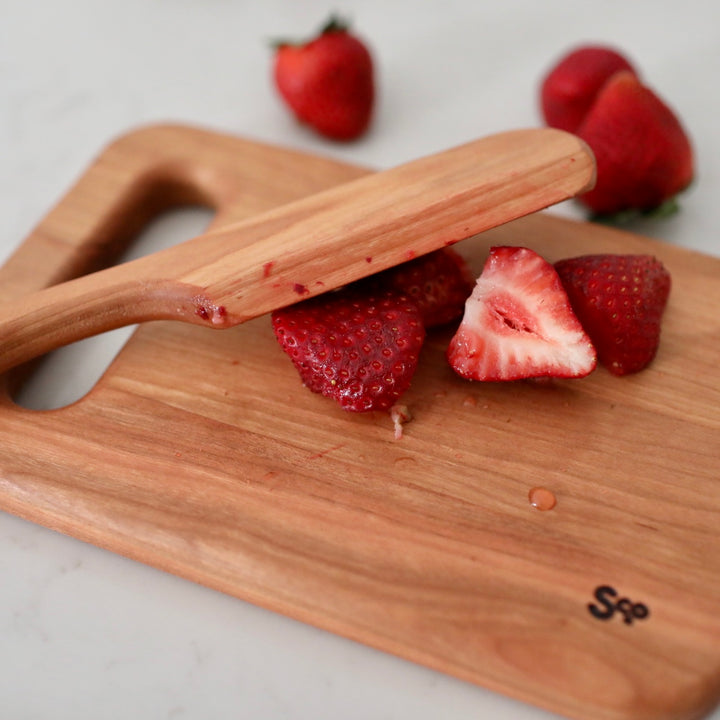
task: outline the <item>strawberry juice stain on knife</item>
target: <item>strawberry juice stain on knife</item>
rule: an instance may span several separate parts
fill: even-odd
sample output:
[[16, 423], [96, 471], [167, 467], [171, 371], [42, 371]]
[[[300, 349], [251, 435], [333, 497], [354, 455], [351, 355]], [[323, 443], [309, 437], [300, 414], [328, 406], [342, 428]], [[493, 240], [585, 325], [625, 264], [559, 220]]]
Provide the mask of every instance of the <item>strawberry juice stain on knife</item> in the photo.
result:
[[203, 302], [201, 298], [195, 298], [196, 309], [195, 312], [197, 316], [204, 320], [208, 320], [214, 325], [219, 326], [225, 324], [227, 317], [227, 310], [224, 305], [215, 305]]

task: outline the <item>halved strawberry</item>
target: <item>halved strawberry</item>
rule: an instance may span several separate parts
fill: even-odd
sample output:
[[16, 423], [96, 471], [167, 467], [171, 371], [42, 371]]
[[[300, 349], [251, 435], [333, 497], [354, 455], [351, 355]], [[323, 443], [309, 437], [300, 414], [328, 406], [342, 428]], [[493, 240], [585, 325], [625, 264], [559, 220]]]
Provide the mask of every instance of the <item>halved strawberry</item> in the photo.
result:
[[493, 247], [472, 294], [467, 301], [462, 321], [447, 350], [447, 358], [456, 373], [467, 379], [488, 381], [511, 380], [535, 377], [583, 377], [596, 368], [596, 355], [593, 345], [572, 310], [567, 295], [553, 266], [531, 249], [520, 247]]
[[405, 296], [393, 291], [370, 293], [360, 288], [348, 286], [343, 289], [316, 297], [274, 312], [272, 316], [273, 329], [282, 348], [290, 357], [306, 386], [313, 391], [334, 399], [346, 410], [358, 412], [390, 409], [408, 388], [417, 366], [419, 354], [426, 335], [417, 306]]
[[463, 257], [450, 248], [442, 248], [389, 269], [368, 279], [370, 286], [396, 290], [405, 294], [417, 304], [426, 328], [430, 328], [448, 323], [462, 316], [465, 302], [474, 287], [474, 279]]
[[555, 267], [567, 292], [574, 311], [597, 348], [599, 360], [612, 374], [621, 375], [637, 372], [647, 366], [655, 356], [659, 345], [661, 320], [669, 296], [671, 285], [671, 275], [660, 261], [649, 255], [629, 255], [597, 254], [566, 259], [556, 263]]

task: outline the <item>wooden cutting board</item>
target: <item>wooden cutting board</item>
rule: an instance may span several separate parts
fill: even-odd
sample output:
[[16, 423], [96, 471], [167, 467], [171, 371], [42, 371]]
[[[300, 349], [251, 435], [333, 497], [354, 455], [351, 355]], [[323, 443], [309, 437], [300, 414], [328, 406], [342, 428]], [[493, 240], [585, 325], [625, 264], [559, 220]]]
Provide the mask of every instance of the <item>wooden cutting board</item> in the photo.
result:
[[[700, 718], [720, 699], [720, 260], [607, 228], [538, 214], [457, 245], [478, 273], [491, 244], [529, 245], [551, 260], [588, 252], [649, 252], [663, 259], [674, 280], [659, 356], [649, 370], [619, 379], [600, 369], [584, 380], [498, 384], [469, 383], [454, 376], [443, 357], [451, 329], [430, 333], [407, 403], [414, 417], [396, 441], [388, 414], [352, 415], [305, 389], [273, 337], [267, 316], [227, 332], [171, 323], [152, 323], [139, 328], [90, 394], [68, 408], [32, 412], [11, 402], [12, 377], [0, 401], [0, 507], [14, 514], [281, 613], [570, 717], [611, 719]], [[136, 130], [112, 143], [0, 270], [0, 295], [4, 301], [109, 263], [151, 217], [173, 204], [200, 203], [216, 208], [216, 227], [368, 172], [338, 162], [187, 127], [159, 126]], [[545, 512], [532, 506], [528, 493], [537, 486], [550, 490], [557, 504]]]

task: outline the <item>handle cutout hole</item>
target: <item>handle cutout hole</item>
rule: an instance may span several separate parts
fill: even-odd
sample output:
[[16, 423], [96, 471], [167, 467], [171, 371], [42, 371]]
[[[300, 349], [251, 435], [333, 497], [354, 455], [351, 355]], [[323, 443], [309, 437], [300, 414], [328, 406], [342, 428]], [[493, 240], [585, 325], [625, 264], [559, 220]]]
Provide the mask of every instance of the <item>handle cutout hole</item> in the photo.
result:
[[[25, 380], [13, 398], [14, 402], [24, 408], [32, 410], [48, 410], [61, 408], [76, 402], [91, 390], [113, 361], [137, 326], [128, 326], [79, 341], [48, 354]], [[214, 210], [204, 207], [172, 207], [154, 217], [139, 234], [118, 261], [125, 262], [161, 250], [198, 235], [205, 231], [215, 215]]]

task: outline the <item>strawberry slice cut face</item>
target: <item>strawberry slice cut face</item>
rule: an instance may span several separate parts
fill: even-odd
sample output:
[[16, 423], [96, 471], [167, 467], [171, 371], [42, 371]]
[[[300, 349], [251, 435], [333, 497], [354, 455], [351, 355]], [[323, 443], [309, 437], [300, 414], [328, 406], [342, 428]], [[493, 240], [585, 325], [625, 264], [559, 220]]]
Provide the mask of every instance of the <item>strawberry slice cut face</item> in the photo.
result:
[[597, 362], [595, 349], [574, 313], [562, 284], [553, 266], [532, 250], [522, 247], [493, 247], [472, 293], [466, 303], [463, 319], [448, 348], [447, 358], [455, 372], [466, 379], [484, 381], [501, 381], [540, 377], [574, 378], [586, 376], [595, 369]]

